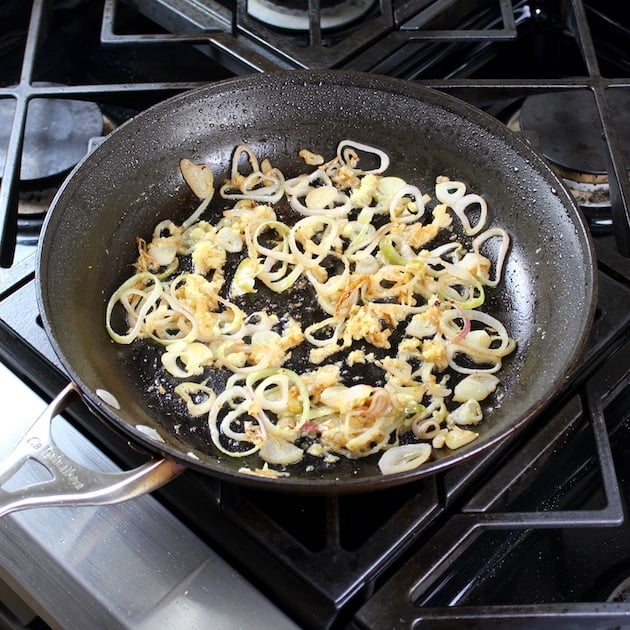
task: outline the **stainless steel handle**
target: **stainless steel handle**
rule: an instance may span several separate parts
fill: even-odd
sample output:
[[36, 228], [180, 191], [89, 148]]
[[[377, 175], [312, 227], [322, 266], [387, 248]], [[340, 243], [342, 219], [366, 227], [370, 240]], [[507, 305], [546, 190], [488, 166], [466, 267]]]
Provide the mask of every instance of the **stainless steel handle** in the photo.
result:
[[[44, 506], [87, 505], [107, 505], [122, 502], [152, 492], [181, 473], [185, 467], [167, 459], [152, 460], [130, 471], [109, 473], [93, 470], [78, 463], [61, 451], [53, 440], [51, 428], [53, 419], [67, 406], [69, 399], [78, 389], [71, 382], [48, 406], [29, 428], [7, 457], [0, 464], [0, 517], [15, 511]], [[12, 490], [4, 488], [28, 460], [34, 460], [43, 466], [50, 475], [49, 479]]]

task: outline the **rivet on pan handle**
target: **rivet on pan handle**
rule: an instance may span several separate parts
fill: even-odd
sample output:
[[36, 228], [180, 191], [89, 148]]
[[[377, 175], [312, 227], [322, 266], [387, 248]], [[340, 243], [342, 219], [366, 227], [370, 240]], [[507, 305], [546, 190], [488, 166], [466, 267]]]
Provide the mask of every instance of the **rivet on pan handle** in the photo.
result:
[[[67, 406], [70, 396], [78, 390], [71, 382], [50, 404], [26, 432], [11, 452], [0, 464], [0, 517], [15, 511], [37, 507], [93, 505], [107, 505], [122, 502], [154, 491], [183, 471], [185, 467], [166, 459], [152, 460], [141, 466], [126, 472], [107, 473], [84, 467], [60, 451], [52, 438], [51, 429], [52, 420]], [[14, 476], [29, 459], [34, 460], [46, 468], [53, 478], [10, 491], [2, 487]]]

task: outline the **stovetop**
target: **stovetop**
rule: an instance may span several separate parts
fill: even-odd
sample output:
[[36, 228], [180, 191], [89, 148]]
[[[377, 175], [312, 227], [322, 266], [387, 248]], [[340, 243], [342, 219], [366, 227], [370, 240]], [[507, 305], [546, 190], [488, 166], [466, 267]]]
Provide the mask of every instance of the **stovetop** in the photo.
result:
[[[32, 98], [95, 101], [103, 114], [103, 132], [171, 94], [239, 73], [297, 67], [340, 67], [389, 74], [449, 92], [512, 124], [525, 97], [553, 92], [589, 91], [598, 114], [597, 136], [604, 139], [603, 169], [610, 177], [609, 205], [587, 201], [582, 207], [592, 226], [599, 268], [599, 307], [584, 356], [556, 399], [525, 430], [473, 462], [399, 488], [355, 496], [290, 498], [234, 486], [188, 471], [151, 497], [108, 508], [45, 508], [6, 517], [1, 524], [0, 576], [39, 623], [59, 627], [107, 626], [142, 627], [197, 616], [205, 627], [249, 627], [253, 618], [274, 627], [349, 628], [544, 627], [606, 628], [630, 624], [627, 583], [630, 578], [630, 552], [625, 514], [629, 493], [627, 445], [630, 418], [630, 245], [624, 121], [605, 98], [611, 89], [630, 92], [630, 28], [615, 3], [473, 1], [372, 2], [350, 24], [322, 30], [317, 22], [330, 3], [311, 3], [304, 31], [265, 25], [247, 13], [247, 2], [108, 0], [99, 4], [68, 0], [62, 2], [6, 3], [2, 11], [10, 34], [0, 39], [0, 99], [12, 102], [0, 207], [4, 225], [0, 274], [0, 347], [2, 392], [25, 401], [12, 426], [22, 425], [62, 388], [66, 380], [38, 319], [33, 273], [41, 211], [16, 212], [26, 203], [45, 205], [66, 172], [16, 185], [26, 103]], [[77, 399], [61, 419], [60, 439], [79, 457], [107, 470], [135, 466], [148, 456], [104, 424]], [[546, 138], [528, 129], [520, 130], [544, 154]], [[38, 34], [40, 16], [49, 12], [48, 29]], [[14, 427], [1, 439], [4, 453], [14, 436]], [[101, 141], [88, 126], [84, 144]]]

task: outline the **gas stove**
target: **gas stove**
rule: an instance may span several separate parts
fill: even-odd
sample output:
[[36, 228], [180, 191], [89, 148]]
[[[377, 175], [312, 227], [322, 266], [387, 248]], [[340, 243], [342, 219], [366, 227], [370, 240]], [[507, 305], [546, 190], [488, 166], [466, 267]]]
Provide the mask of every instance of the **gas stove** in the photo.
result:
[[[630, 625], [630, 538], [626, 516], [630, 494], [630, 254], [629, 169], [630, 28], [617, 2], [490, 0], [318, 0], [287, 2], [272, 0], [36, 0], [31, 3], [5, 2], [0, 10], [0, 162], [4, 167], [0, 192], [0, 386], [12, 420], [3, 424], [0, 454], [5, 455], [19, 434], [68, 381], [38, 319], [34, 273], [38, 234], [51, 198], [74, 164], [113, 129], [147, 107], [177, 93], [238, 74], [300, 68], [343, 68], [394, 76], [445, 91], [487, 111], [526, 138], [544, 156], [573, 193], [592, 230], [598, 260], [599, 300], [593, 328], [583, 357], [554, 400], [524, 430], [477, 459], [412, 484], [366, 494], [332, 497], [279, 495], [235, 486], [188, 470], [151, 496], [108, 507], [38, 508], [0, 518], [0, 618], [7, 627], [152, 627], [158, 624], [196, 627], [353, 628], [551, 627], [608, 628]], [[77, 398], [54, 424], [56, 441], [79, 462], [104, 471], [124, 470], [146, 461], [148, 456], [100, 420]], [[24, 470], [20, 482], [31, 483], [42, 474], [36, 467]]]

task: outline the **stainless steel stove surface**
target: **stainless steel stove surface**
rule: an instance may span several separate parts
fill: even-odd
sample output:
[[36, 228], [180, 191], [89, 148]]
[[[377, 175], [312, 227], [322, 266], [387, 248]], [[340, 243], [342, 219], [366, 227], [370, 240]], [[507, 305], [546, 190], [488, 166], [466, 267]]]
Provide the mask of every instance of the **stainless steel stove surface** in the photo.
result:
[[[236, 74], [291, 68], [340, 67], [395, 76], [451, 93], [492, 114], [528, 138], [571, 187], [592, 229], [598, 260], [599, 302], [593, 329], [581, 363], [553, 402], [521, 433], [472, 462], [406, 486], [354, 496], [324, 497], [279, 495], [235, 486], [188, 471], [152, 495], [107, 507], [38, 508], [0, 518], [0, 626], [39, 628], [124, 627], [373, 629], [390, 628], [606, 628], [630, 626], [630, 534], [626, 520], [630, 496], [630, 232], [627, 104], [630, 98], [630, 26], [620, 5], [614, 2], [493, 0], [376, 0], [372, 2], [204, 0], [37, 0], [25, 3], [14, 0], [0, 6], [0, 162], [4, 167], [0, 191], [0, 390], [7, 409], [0, 431], [0, 457], [5, 457], [20, 433], [67, 381], [39, 322], [33, 277], [38, 234], [49, 202], [74, 161], [130, 116], [176, 93]], [[53, 424], [55, 438], [75, 460], [105, 472], [141, 465], [149, 457], [101, 421], [77, 398]], [[31, 483], [43, 476], [35, 464], [10, 483]]]
[[[13, 607], [25, 625], [32, 623], [33, 611], [42, 610], [42, 617], [55, 627], [70, 628], [100, 627], [105, 628], [128, 627], [138, 628], [171, 627], [245, 628], [250, 627], [276, 629], [297, 627], [216, 553], [154, 499], [147, 496], [113, 507], [83, 507], [45, 508], [8, 515], [2, 521], [2, 573], [5, 602], [15, 604], [17, 595], [23, 599], [22, 606]], [[17, 402], [2, 427], [0, 437], [2, 457], [45, 407], [45, 402], [4, 366], [0, 366], [0, 389], [3, 399]], [[76, 462], [98, 471], [115, 472], [119, 468], [65, 420], [59, 417], [54, 424], [55, 440]], [[40, 470], [26, 466], [8, 489], [43, 480]]]

